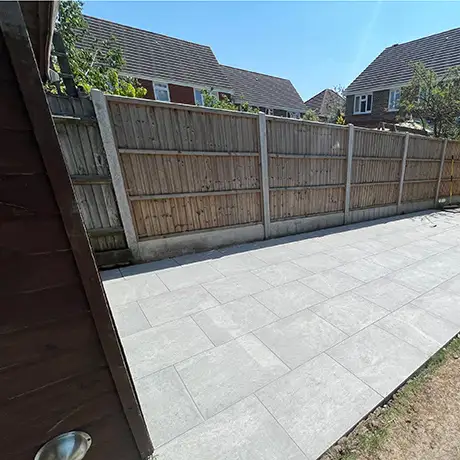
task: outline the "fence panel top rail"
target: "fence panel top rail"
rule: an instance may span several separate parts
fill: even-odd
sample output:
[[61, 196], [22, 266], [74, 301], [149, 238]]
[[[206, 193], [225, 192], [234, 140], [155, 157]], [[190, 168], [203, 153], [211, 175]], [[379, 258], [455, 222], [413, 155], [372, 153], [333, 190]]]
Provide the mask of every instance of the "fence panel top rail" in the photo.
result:
[[239, 112], [196, 110], [191, 110], [194, 106], [161, 103], [135, 104], [117, 100], [109, 102], [115, 134], [117, 146], [122, 149], [133, 149], [184, 152], [236, 152], [254, 153], [259, 151], [258, 126], [258, 118], [242, 116]]

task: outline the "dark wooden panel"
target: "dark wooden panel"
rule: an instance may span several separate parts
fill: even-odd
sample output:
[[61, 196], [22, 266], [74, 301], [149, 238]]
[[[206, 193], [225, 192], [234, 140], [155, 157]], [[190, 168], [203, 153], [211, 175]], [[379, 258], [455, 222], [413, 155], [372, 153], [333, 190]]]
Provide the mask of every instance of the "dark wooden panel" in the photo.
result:
[[13, 251], [1, 254], [0, 259], [0, 296], [14, 293], [18, 294], [71, 284], [75, 281], [78, 275], [72, 252], [70, 250], [32, 255], [19, 255]]
[[[0, 407], [1, 414], [0, 421], [0, 443], [2, 447], [2, 457], [9, 459], [9, 455], [24, 448], [25, 441], [30, 445], [37, 447], [45, 440], [67, 431], [83, 426], [92, 420], [96, 420], [114, 411], [118, 412], [119, 406], [109, 371], [105, 367], [100, 369], [52, 384], [25, 395], [16, 397]], [[27, 413], [24, 413], [23, 407], [27, 407]], [[8, 428], [12, 426], [16, 427], [14, 431]]]
[[18, 173], [25, 174], [40, 173], [44, 172], [43, 164], [40, 158], [34, 155], [30, 155], [30, 148], [36, 148], [36, 142], [32, 131], [16, 131], [0, 128], [1, 149], [0, 162], [0, 174], [7, 174]]
[[0, 194], [1, 198], [0, 205], [0, 218], [4, 219], [22, 216], [28, 216], [36, 214], [57, 215], [58, 211], [55, 203], [54, 196], [50, 187], [48, 178], [42, 174], [34, 175], [6, 175], [0, 176]]
[[72, 285], [65, 285], [52, 288], [29, 291], [17, 293], [11, 293], [0, 297], [1, 313], [0, 330], [0, 334], [16, 331], [27, 328], [31, 329], [37, 326], [56, 321], [67, 320], [74, 315], [88, 311], [88, 304], [79, 282], [76, 279]]
[[[62, 223], [58, 216], [41, 218], [36, 216], [24, 216], [23, 218], [4, 221], [0, 226], [0, 250], [12, 253], [30, 254], [30, 255], [43, 253], [51, 251], [57, 251], [70, 250], [70, 244], [66, 237]], [[31, 238], [31, 228], [36, 233], [40, 233], [40, 238]]]
[[[4, 240], [0, 245], [0, 307], [2, 316], [0, 335], [0, 457], [10, 460], [31, 460], [41, 445], [58, 434], [75, 429], [84, 429], [93, 436], [94, 444], [87, 458], [91, 460], [121, 459], [126, 460], [145, 458], [152, 452], [152, 446], [132, 386], [82, 223], [71, 186], [18, 3], [0, 1], [0, 78], [11, 83], [0, 86], [0, 132], [15, 131], [24, 132], [24, 142], [17, 141], [21, 154], [15, 158], [16, 137], [8, 136], [8, 149], [1, 150], [0, 177], [0, 227]], [[60, 225], [53, 221], [54, 216], [59, 217]]]

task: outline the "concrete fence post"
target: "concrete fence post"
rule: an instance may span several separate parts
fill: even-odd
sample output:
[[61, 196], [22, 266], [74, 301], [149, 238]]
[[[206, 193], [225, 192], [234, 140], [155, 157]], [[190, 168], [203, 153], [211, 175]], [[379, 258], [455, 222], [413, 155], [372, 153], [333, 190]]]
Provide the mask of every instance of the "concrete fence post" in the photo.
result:
[[355, 132], [353, 123], [348, 125], [349, 135], [348, 141], [347, 160], [346, 178], [345, 191], [344, 216], [344, 224], [348, 224], [350, 221], [350, 210], [351, 190], [352, 168], [353, 155], [354, 143], [354, 136]]
[[264, 237], [266, 239], [270, 238], [270, 202], [269, 179], [269, 164], [267, 144], [267, 133], [266, 116], [264, 112], [259, 112], [259, 127], [260, 149], [261, 180], [262, 209], [263, 213]]
[[397, 211], [399, 214], [401, 208], [403, 192], [404, 184], [405, 173], [407, 161], [408, 148], [410, 137], [410, 133], [406, 132], [404, 142], [403, 154], [402, 158], [400, 174], [399, 190], [398, 194]]
[[445, 139], [443, 145], [442, 153], [441, 157], [439, 173], [437, 183], [435, 198], [434, 202], [434, 206], [437, 207], [438, 205], [439, 196], [442, 179], [443, 172], [446, 154], [448, 139]]
[[135, 259], [139, 259], [139, 248], [137, 236], [134, 225], [124, 182], [115, 139], [110, 120], [107, 100], [105, 95], [100, 90], [91, 89], [91, 99], [94, 107], [99, 128], [112, 180], [115, 195], [128, 247], [131, 251]]

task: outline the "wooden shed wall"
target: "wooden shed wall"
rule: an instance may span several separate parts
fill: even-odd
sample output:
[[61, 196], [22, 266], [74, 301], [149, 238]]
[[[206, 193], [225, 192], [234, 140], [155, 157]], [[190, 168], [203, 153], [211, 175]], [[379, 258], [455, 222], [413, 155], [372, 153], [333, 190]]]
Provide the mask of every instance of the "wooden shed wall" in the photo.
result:
[[[90, 460], [122, 459], [127, 460], [139, 460], [140, 455], [120, 401], [95, 325], [70, 243], [36, 139], [4, 39], [0, 32], [0, 137], [2, 144], [0, 167], [0, 312], [0, 457], [10, 460], [32, 459], [41, 445], [58, 434], [75, 429], [87, 431], [93, 437], [93, 444], [86, 458]], [[15, 35], [16, 47], [22, 46], [20, 37]]]

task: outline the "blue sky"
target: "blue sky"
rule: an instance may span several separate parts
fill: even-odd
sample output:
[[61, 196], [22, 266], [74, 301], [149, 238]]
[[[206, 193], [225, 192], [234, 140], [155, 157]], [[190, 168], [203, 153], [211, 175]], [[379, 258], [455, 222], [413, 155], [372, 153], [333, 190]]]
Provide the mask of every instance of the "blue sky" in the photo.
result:
[[208, 2], [157, 2], [91, 1], [84, 4], [84, 13], [93, 16], [210, 46], [220, 63], [290, 79], [304, 100], [326, 88], [338, 85], [347, 86], [385, 47], [460, 26], [460, 2], [391, 2], [385, 1], [363, 2]]

